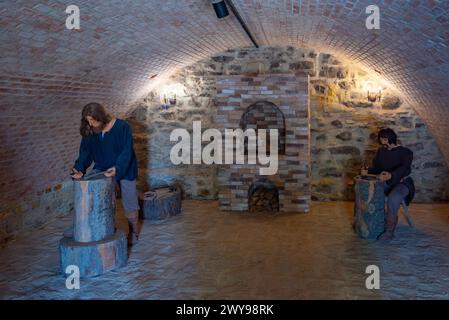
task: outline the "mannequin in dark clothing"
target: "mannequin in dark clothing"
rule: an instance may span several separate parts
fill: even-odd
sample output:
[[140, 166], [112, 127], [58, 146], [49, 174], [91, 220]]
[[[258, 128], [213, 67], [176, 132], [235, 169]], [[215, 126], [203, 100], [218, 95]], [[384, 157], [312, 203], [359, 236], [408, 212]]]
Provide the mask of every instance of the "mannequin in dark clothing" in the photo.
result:
[[403, 200], [409, 204], [413, 197], [415, 191], [413, 181], [409, 176], [411, 172], [411, 166], [413, 158], [413, 153], [410, 149], [397, 145], [397, 137], [395, 133], [392, 129], [381, 129], [378, 134], [378, 139], [381, 146], [378, 150], [373, 160], [373, 165], [368, 168], [362, 168], [361, 175], [372, 174], [376, 174], [380, 180], [384, 181], [385, 185], [385, 193], [388, 197], [385, 221], [385, 232], [379, 236], [378, 240], [391, 240], [394, 236], [394, 232], [398, 219], [398, 211]]

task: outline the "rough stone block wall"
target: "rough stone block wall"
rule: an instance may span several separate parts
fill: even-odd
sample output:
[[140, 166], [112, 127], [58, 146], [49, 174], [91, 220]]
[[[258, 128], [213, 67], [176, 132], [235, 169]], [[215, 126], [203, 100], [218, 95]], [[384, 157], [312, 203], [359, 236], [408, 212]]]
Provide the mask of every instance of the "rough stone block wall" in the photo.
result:
[[170, 151], [174, 144], [170, 139], [171, 131], [178, 128], [183, 128], [192, 133], [192, 121], [201, 120], [203, 130], [213, 127], [212, 122], [212, 113], [214, 109], [211, 99], [207, 97], [196, 97], [192, 96], [177, 98], [177, 105], [167, 110], [161, 110], [159, 97], [150, 95], [133, 113], [128, 120], [132, 128], [139, 169], [138, 188], [142, 193], [148, 189], [177, 183], [181, 185], [184, 197], [198, 199], [217, 199], [216, 174], [216, 165], [173, 165], [170, 159]]
[[[174, 167], [166, 161], [171, 145], [155, 141], [168, 141], [169, 131], [177, 127], [192, 128], [192, 119], [201, 120], [204, 128], [216, 127], [213, 118], [216, 111], [217, 78], [227, 75], [279, 74], [305, 72], [310, 76], [310, 94], [311, 164], [312, 179], [311, 184], [312, 200], [353, 200], [353, 177], [357, 174], [364, 159], [371, 160], [377, 148], [375, 135], [380, 127], [389, 126], [398, 133], [400, 141], [414, 152], [413, 175], [417, 186], [416, 202], [449, 201], [449, 172], [439, 148], [427, 127], [419, 116], [394, 87], [382, 81], [376, 73], [371, 73], [354, 63], [340, 60], [330, 54], [318, 52], [314, 50], [289, 47], [260, 47], [229, 50], [182, 69], [169, 80], [184, 85], [186, 94], [176, 106], [166, 111], [160, 109], [160, 101], [157, 88], [141, 101], [133, 117], [137, 117], [140, 128], [133, 131], [141, 131], [142, 149], [138, 154], [142, 166], [150, 154], [151, 166], [168, 166], [149, 173], [141, 179], [155, 182], [160, 180], [183, 181], [187, 196], [195, 198], [217, 198], [216, 168], [210, 166], [192, 165], [185, 167]], [[366, 82], [383, 83], [382, 99], [374, 103], [367, 100], [364, 86]], [[149, 137], [145, 138], [143, 132], [149, 131]], [[154, 154], [147, 153], [149, 147]], [[165, 131], [162, 136], [156, 133]]]
[[414, 110], [395, 89], [385, 84], [380, 101], [372, 102], [367, 100], [367, 94], [364, 83], [376, 81], [376, 77], [350, 63], [343, 62], [328, 54], [319, 54], [317, 58], [317, 76], [311, 77], [310, 84], [312, 174], [313, 200], [354, 200], [353, 178], [366, 159], [370, 165], [378, 146], [377, 133], [379, 128], [390, 127], [397, 133], [400, 144], [411, 149], [414, 154], [412, 174], [417, 189], [415, 201], [422, 202], [445, 201], [449, 200], [449, 173], [444, 158], [428, 129]]
[[259, 175], [260, 165], [244, 164], [221, 165], [218, 169], [218, 183], [220, 208], [223, 210], [242, 211], [248, 210], [248, 196], [250, 187], [257, 181], [264, 178], [272, 182], [279, 189], [279, 210], [283, 212], [308, 212], [310, 204], [310, 171], [309, 128], [308, 93], [308, 75], [274, 75], [266, 74], [252, 77], [246, 75], [240, 76], [223, 76], [218, 79], [216, 103], [218, 109], [215, 118], [215, 124], [224, 136], [225, 129], [234, 129], [239, 128], [239, 124], [247, 109], [257, 103], [267, 101], [277, 106], [285, 117], [286, 134], [285, 139], [285, 154], [278, 154], [278, 172], [273, 175]]

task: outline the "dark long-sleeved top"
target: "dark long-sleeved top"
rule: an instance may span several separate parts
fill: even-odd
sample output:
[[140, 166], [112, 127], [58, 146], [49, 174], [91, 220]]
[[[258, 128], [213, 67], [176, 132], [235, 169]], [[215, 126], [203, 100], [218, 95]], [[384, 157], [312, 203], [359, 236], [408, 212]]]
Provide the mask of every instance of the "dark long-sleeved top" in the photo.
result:
[[115, 166], [116, 170], [115, 177], [117, 181], [122, 180], [135, 180], [138, 174], [137, 165], [137, 161], [133, 146], [133, 141], [131, 129], [129, 125], [126, 121], [117, 118], [112, 128], [104, 134], [98, 133], [82, 138], [79, 151], [79, 156], [75, 163], [74, 168], [79, 171], [85, 173], [87, 169], [94, 162], [94, 168], [103, 171]]
[[411, 173], [411, 166], [413, 159], [413, 152], [407, 148], [402, 146], [398, 146], [390, 150], [385, 147], [379, 148], [373, 160], [372, 166], [368, 168], [368, 174], [379, 174], [384, 171], [388, 172], [392, 175], [391, 179], [386, 182], [390, 190], [399, 183], [403, 183], [408, 187], [410, 192], [408, 197], [406, 199], [407, 205], [414, 196], [415, 189], [412, 178], [408, 177]]

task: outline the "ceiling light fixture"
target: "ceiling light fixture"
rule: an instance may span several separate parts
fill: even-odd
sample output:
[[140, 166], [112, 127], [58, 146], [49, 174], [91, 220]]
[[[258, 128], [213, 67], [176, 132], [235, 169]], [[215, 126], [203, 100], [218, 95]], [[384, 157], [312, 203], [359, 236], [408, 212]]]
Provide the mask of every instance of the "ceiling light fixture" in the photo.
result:
[[224, 0], [211, 0], [216, 14], [217, 16], [217, 18], [221, 19], [229, 15], [229, 12], [227, 8], [226, 4]]

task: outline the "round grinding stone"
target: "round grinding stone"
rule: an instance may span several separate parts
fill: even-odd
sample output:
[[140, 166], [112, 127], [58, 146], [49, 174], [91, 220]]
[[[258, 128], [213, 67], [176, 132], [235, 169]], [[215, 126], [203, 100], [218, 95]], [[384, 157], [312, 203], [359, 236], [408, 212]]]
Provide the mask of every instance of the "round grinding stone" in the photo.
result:
[[127, 238], [126, 233], [118, 229], [115, 234], [103, 240], [95, 242], [79, 242], [75, 241], [71, 238], [65, 237], [61, 239], [59, 247], [60, 255], [60, 262], [61, 270], [65, 275], [66, 266], [73, 265], [78, 266], [80, 273], [80, 277], [92, 277], [100, 275], [108, 271], [116, 269], [125, 265], [127, 260]]

